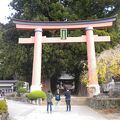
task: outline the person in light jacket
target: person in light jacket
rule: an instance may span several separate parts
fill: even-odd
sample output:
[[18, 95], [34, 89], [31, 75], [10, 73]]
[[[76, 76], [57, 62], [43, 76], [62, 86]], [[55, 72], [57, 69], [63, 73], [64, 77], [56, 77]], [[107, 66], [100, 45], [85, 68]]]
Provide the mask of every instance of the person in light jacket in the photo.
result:
[[47, 97], [47, 110], [48, 114], [50, 112], [52, 112], [52, 108], [53, 102], [52, 104], [53, 94], [49, 91], [48, 90]]

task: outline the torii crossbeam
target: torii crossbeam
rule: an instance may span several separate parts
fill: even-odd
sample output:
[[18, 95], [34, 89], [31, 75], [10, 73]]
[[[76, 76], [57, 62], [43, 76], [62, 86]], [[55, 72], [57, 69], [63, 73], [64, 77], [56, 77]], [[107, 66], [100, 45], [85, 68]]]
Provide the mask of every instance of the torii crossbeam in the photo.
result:
[[[86, 42], [86, 37], [87, 36], [83, 35], [80, 37], [68, 37], [67, 39], [61, 40], [61, 38], [59, 37], [48, 37], [48, 38], [45, 36], [42, 37], [42, 39], [41, 43], [73, 43]], [[94, 35], [94, 42], [109, 42], [110, 40], [110, 36], [102, 36]], [[30, 37], [32, 38], [19, 38], [19, 43], [22, 44], [30, 44], [35, 43], [35, 37]]]
[[[89, 95], [98, 95], [100, 92], [100, 88], [98, 84], [98, 79], [96, 69], [96, 64], [95, 49], [94, 42], [110, 41], [110, 37], [108, 36], [101, 36], [93, 35], [93, 28], [97, 29], [102, 28], [111, 27], [114, 20], [115, 22], [116, 18], [115, 17], [111, 17], [111, 18], [100, 19], [91, 21], [79, 21], [71, 22], [73, 21], [57, 22], [37, 22], [21, 20], [16, 19], [12, 21], [16, 24], [16, 28], [20, 29], [31, 30], [35, 30], [35, 36], [30, 38], [19, 38], [19, 43], [22, 44], [30, 44], [34, 43], [34, 52], [33, 67], [32, 80], [31, 91], [37, 90], [41, 90], [41, 63], [42, 47], [42, 43], [67, 43], [86, 42], [87, 46], [88, 67], [88, 75], [89, 79], [88, 90]], [[49, 37], [42, 36], [42, 31], [45, 30], [53, 30], [56, 29], [85, 29], [86, 33], [87, 34], [79, 37], [67, 37], [66, 39], [62, 39], [58, 37]]]

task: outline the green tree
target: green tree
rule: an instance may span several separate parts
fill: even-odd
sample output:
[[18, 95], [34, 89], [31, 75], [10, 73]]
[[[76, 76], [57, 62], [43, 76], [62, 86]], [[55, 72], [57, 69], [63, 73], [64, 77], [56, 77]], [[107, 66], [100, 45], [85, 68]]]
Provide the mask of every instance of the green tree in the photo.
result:
[[17, 41], [19, 34], [23, 34], [21, 33], [19, 33], [13, 25], [14, 24], [7, 24], [9, 25], [5, 25], [2, 30], [1, 35], [2, 33], [1, 42], [1, 47], [0, 60], [1, 62], [0, 67], [1, 65], [0, 70], [1, 74], [0, 74], [1, 79], [16, 79], [25, 80], [25, 81], [32, 78], [29, 76], [31, 75], [31, 71], [32, 65], [31, 63], [32, 59], [32, 49], [29, 45], [28, 47], [24, 46], [18, 45]]

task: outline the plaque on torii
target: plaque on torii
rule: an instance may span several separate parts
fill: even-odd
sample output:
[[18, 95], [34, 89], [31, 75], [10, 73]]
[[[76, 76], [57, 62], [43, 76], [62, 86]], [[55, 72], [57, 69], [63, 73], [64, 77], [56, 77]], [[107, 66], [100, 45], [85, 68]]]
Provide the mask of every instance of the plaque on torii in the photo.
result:
[[[96, 69], [96, 64], [95, 49], [94, 42], [101, 42], [110, 41], [110, 36], [103, 36], [93, 35], [93, 31], [94, 27], [96, 29], [102, 28], [111, 27], [113, 23], [116, 19], [116, 17], [110, 17], [112, 18], [107, 18], [90, 21], [75, 21], [55, 22], [36, 22], [16, 19], [12, 21], [16, 24], [16, 28], [26, 30], [35, 30], [35, 36], [33, 36], [30, 38], [19, 38], [19, 43], [22, 44], [30, 44], [34, 43], [34, 52], [33, 65], [32, 80], [31, 91], [37, 90], [41, 90], [41, 65], [42, 47], [42, 43], [71, 43], [86, 42], [87, 48], [88, 67], [88, 81], [89, 79], [88, 88], [88, 92], [90, 96], [97, 95], [100, 93], [100, 88], [98, 83], [98, 79]], [[79, 37], [68, 37], [67, 38], [66, 33], [61, 33], [65, 36], [61, 37], [50, 37], [42, 36], [42, 31], [45, 30], [57, 30], [57, 29], [65, 31], [71, 29], [85, 29], [86, 33], [86, 35], [83, 35]]]

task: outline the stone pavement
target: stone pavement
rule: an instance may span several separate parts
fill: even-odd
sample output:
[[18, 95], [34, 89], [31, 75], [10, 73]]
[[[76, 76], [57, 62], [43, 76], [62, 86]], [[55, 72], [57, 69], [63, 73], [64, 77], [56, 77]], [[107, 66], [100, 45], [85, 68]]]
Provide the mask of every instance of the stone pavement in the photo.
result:
[[108, 114], [103, 115], [107, 118], [109, 119], [107, 120], [120, 120], [120, 113], [112, 113]]
[[53, 112], [51, 113], [47, 113], [46, 110], [46, 106], [40, 106], [28, 104], [23, 103], [15, 101], [9, 100], [7, 100], [9, 113], [10, 115], [11, 120], [69, 120], [67, 119], [72, 120], [109, 120], [107, 119], [100, 114], [90, 108], [86, 106], [72, 106], [72, 110], [73, 111], [69, 112], [64, 111], [66, 110], [66, 106], [62, 105], [59, 105], [54, 108], [54, 105], [53, 108]]

